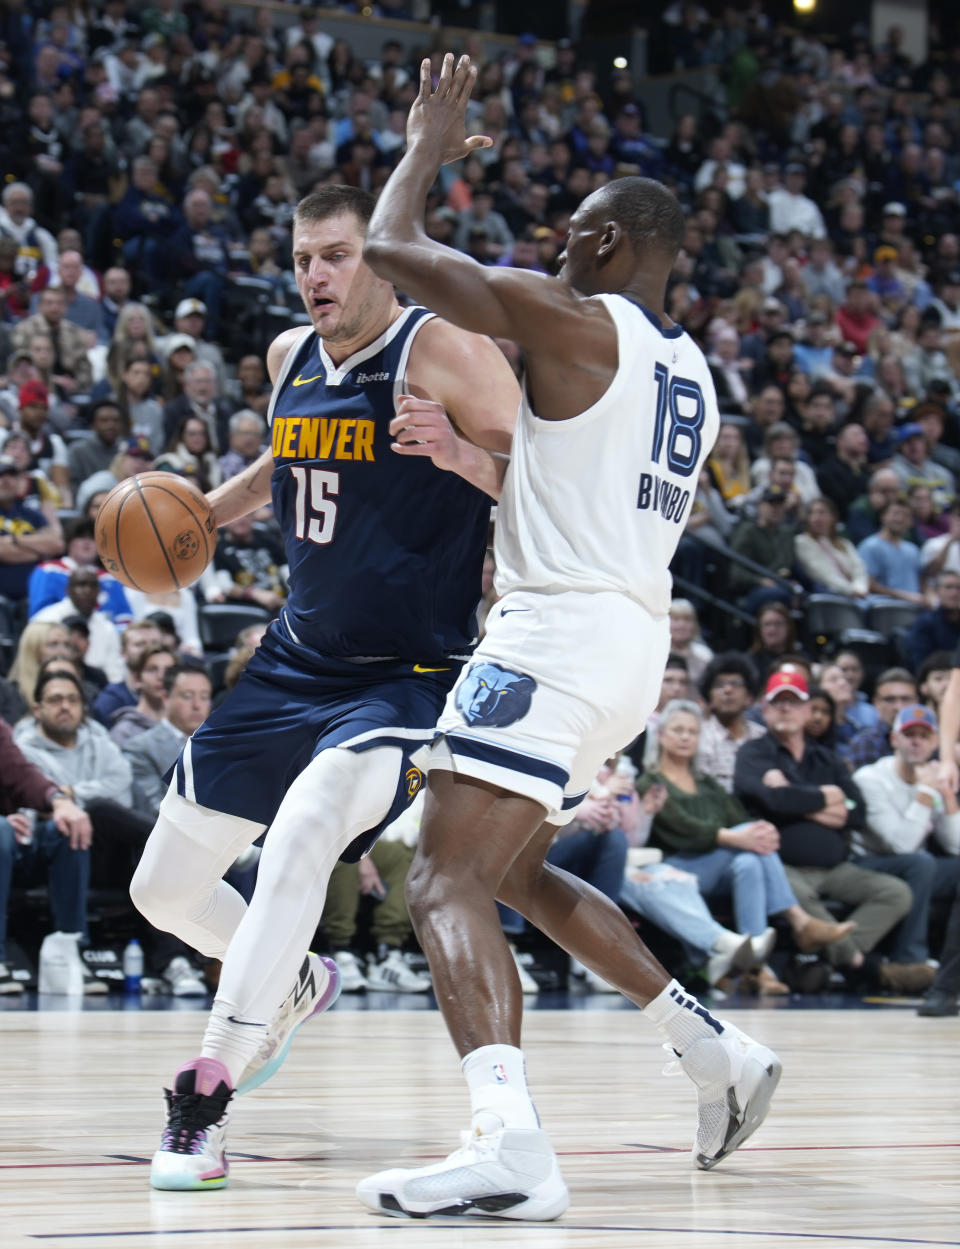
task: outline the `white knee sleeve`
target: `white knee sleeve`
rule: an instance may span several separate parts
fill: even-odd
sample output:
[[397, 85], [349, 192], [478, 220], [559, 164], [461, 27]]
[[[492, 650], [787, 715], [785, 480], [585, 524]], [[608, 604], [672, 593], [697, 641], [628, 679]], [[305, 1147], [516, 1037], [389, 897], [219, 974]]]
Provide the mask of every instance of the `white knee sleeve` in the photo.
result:
[[270, 1020], [293, 983], [321, 915], [329, 876], [342, 851], [358, 836], [382, 822], [395, 797], [402, 757], [400, 749], [389, 747], [357, 754], [339, 747], [322, 751], [292, 784], [269, 831], [260, 860], [255, 896], [237, 932], [224, 964], [217, 999], [229, 1001], [242, 1018]]
[[237, 856], [262, 834], [264, 825], [202, 807], [179, 796], [172, 785], [161, 805], [160, 812], [130, 885], [131, 896], [138, 909], [155, 928], [171, 932], [206, 956], [222, 958], [247, 906], [241, 896], [221, 879]]

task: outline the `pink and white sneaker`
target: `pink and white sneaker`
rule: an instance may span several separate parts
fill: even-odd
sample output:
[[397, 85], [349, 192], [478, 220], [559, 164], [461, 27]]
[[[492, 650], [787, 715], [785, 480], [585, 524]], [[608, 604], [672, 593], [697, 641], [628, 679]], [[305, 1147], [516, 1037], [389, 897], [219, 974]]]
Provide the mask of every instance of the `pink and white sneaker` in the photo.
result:
[[182, 1191], [225, 1187], [228, 1181], [228, 1164], [225, 1152], [225, 1137], [228, 1105], [234, 1093], [226, 1067], [216, 1059], [198, 1058], [182, 1066], [175, 1075], [172, 1090], [164, 1090], [167, 1112], [167, 1122], [160, 1145], [151, 1161], [150, 1182], [155, 1189]]

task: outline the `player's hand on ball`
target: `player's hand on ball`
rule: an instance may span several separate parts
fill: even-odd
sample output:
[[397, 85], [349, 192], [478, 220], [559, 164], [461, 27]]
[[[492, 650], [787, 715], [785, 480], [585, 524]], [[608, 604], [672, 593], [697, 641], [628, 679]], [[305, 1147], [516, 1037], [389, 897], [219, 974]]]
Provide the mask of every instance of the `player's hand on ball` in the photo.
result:
[[391, 422], [389, 431], [395, 440], [391, 445], [393, 451], [401, 455], [427, 456], [441, 469], [454, 471], [459, 461], [460, 441], [441, 403], [408, 395], [402, 395], [397, 406], [397, 415]]
[[444, 57], [440, 78], [434, 92], [430, 58], [425, 58], [421, 64], [419, 93], [410, 110], [406, 129], [408, 146], [423, 141], [436, 151], [442, 165], [462, 159], [472, 151], [493, 146], [493, 140], [487, 136], [479, 135], [466, 138], [465, 112], [478, 72], [468, 56], [462, 55], [454, 68], [454, 55], [448, 52]]

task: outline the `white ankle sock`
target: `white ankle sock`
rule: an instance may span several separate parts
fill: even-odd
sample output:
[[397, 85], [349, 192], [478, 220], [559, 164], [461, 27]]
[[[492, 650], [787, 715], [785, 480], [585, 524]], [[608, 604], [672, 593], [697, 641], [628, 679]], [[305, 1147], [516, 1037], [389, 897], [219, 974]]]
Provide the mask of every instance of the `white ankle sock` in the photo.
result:
[[723, 1025], [717, 1020], [691, 995], [674, 979], [664, 990], [643, 1009], [643, 1013], [661, 1032], [677, 1052], [681, 1055], [698, 1040], [723, 1034]]
[[509, 1045], [495, 1044], [480, 1047], [465, 1056], [461, 1063], [461, 1069], [467, 1081], [470, 1092], [473, 1130], [478, 1134], [491, 1133], [501, 1126], [513, 1129], [536, 1129], [541, 1126], [527, 1087], [523, 1050]]
[[250, 1020], [245, 1020], [234, 1015], [232, 1006], [218, 999], [214, 1002], [207, 1025], [201, 1050], [201, 1057], [217, 1059], [227, 1067], [235, 1089], [243, 1073], [258, 1051], [267, 1034], [268, 1024]]

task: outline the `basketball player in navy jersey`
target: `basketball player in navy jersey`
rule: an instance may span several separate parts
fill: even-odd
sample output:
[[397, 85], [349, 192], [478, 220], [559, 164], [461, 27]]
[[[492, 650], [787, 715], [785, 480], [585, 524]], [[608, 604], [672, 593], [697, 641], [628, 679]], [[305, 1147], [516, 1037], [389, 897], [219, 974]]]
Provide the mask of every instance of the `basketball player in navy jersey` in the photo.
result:
[[[496, 494], [519, 403], [518, 383], [493, 342], [453, 327], [421, 308], [400, 308], [390, 282], [376, 277], [361, 258], [373, 198], [363, 191], [332, 185], [303, 199], [294, 218], [293, 255], [298, 287], [312, 325], [283, 332], [269, 348], [271, 452], [209, 496], [219, 525], [273, 501], [290, 569], [290, 596], [229, 698], [186, 743], [130, 891], [143, 914], [224, 965], [200, 1055], [177, 1070], [167, 1095], [168, 1121], [150, 1171], [153, 1186], [168, 1189], [220, 1188], [228, 1181], [224, 1144], [228, 1102], [269, 1078], [284, 1059], [296, 1026], [334, 1002], [340, 985], [334, 962], [305, 954], [323, 908], [327, 879], [339, 857], [355, 861], [418, 790], [423, 777], [409, 756], [431, 737], [447, 693], [473, 646], [491, 495]], [[251, 907], [221, 878], [231, 862], [269, 826]]]
[[707, 1170], [743, 1143], [763, 1120], [781, 1072], [778, 1057], [728, 1023], [715, 1019], [656, 962], [617, 907], [583, 882], [544, 862], [557, 827], [570, 819], [601, 764], [640, 732], [656, 702], [669, 645], [670, 561], [690, 510], [699, 472], [716, 436], [720, 418], [709, 372], [700, 349], [664, 313], [665, 289], [685, 228], [677, 198], [656, 182], [636, 177], [615, 181], [588, 197], [572, 215], [560, 279], [507, 268], [488, 268], [427, 238], [422, 226], [426, 196], [440, 166], [486, 140], [465, 141], [464, 116], [476, 69], [447, 55], [435, 92], [427, 60], [408, 121], [407, 150], [377, 203], [364, 254], [373, 268], [466, 329], [516, 341], [526, 353], [523, 400], [498, 508], [495, 543], [499, 600], [480, 645], [449, 696], [429, 762], [429, 787], [417, 854], [406, 885], [411, 915], [431, 967], [437, 996], [469, 1087], [473, 1122], [461, 1148], [438, 1165], [381, 1172], [361, 1182], [357, 1193], [368, 1207], [387, 1214], [480, 1213], [523, 1219], [555, 1219], [567, 1208], [568, 1193], [528, 1092], [520, 1038], [523, 996], [495, 908], [495, 897], [519, 911], [581, 962], [636, 1003], [667, 1040], [697, 1088], [700, 1113], [693, 1160]]

